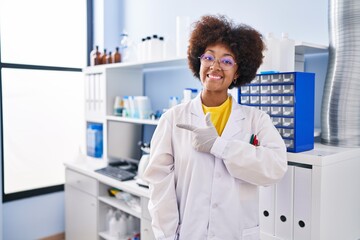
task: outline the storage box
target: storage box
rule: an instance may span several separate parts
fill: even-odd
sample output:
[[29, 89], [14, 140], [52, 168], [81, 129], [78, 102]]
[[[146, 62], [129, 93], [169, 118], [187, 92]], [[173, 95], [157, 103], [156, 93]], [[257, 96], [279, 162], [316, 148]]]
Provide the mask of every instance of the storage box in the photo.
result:
[[254, 106], [264, 111], [270, 115], [275, 126], [278, 130], [284, 140], [288, 152], [300, 152], [310, 150], [314, 148], [314, 101], [315, 77], [315, 73], [297, 72], [287, 72], [283, 73], [259, 74], [251, 83], [243, 87], [239, 88], [239, 102], [244, 105]]
[[88, 122], [87, 125], [87, 151], [87, 155], [93, 157], [97, 158], [101, 158], [103, 154], [103, 125], [100, 123], [94, 123]]

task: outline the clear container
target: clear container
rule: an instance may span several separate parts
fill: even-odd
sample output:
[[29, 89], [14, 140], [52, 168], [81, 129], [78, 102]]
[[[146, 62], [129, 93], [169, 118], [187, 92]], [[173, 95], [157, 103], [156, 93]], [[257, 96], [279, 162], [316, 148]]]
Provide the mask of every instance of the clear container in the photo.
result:
[[125, 62], [133, 61], [137, 60], [136, 52], [134, 47], [135, 47], [133, 43], [126, 32], [125, 32], [120, 35], [121, 38], [120, 43], [120, 52], [122, 57], [122, 61]]

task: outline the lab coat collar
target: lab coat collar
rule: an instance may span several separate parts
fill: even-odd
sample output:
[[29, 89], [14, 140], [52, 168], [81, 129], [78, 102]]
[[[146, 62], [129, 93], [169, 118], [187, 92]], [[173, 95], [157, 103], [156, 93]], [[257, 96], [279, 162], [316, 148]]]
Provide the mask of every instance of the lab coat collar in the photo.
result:
[[[222, 134], [223, 137], [228, 138], [229, 138], [237, 134], [242, 128], [242, 123], [241, 123], [246, 117], [246, 115], [243, 110], [241, 105], [236, 103], [238, 102], [229, 94], [232, 98], [232, 110], [225, 128]], [[198, 127], [203, 127], [206, 125], [205, 120], [205, 115], [202, 108], [201, 96], [200, 92], [191, 102], [191, 109], [192, 119], [191, 124]]]

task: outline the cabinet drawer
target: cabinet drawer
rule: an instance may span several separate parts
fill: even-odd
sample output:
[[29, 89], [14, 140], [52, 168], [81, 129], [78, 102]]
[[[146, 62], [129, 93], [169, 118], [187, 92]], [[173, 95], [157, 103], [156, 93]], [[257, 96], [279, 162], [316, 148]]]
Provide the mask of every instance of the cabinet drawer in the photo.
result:
[[148, 209], [148, 205], [149, 199], [147, 198], [142, 197], [141, 200], [141, 208], [142, 218], [144, 218], [150, 220], [151, 220], [151, 217]]
[[70, 185], [82, 191], [90, 194], [96, 196], [97, 194], [97, 182], [96, 180], [92, 178], [74, 171], [67, 169], [66, 170], [66, 184]]

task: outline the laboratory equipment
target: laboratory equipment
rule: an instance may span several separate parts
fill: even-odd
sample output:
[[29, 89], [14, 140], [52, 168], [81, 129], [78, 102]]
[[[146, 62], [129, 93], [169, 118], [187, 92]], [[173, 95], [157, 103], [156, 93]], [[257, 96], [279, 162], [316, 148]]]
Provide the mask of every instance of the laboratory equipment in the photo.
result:
[[325, 84], [322, 103], [321, 122], [321, 142], [325, 144], [346, 147], [353, 147], [360, 146], [360, 71], [360, 60], [359, 56], [360, 48], [360, 2], [357, 0], [329, 0], [329, 34], [330, 40], [328, 69]]

